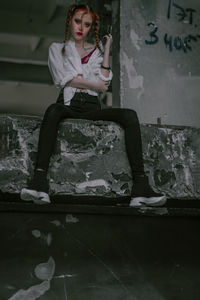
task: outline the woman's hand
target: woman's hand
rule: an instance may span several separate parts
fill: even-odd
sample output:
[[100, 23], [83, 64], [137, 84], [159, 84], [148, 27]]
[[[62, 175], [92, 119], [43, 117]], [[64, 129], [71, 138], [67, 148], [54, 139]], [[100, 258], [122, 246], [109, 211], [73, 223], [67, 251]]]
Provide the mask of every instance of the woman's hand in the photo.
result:
[[109, 82], [110, 81], [100, 81], [96, 83], [96, 91], [99, 92], [106, 92], [108, 90]]
[[[76, 90], [76, 92], [85, 92], [88, 91], [84, 88], [79, 88], [79, 86]], [[76, 78], [79, 79], [83, 79], [83, 77], [80, 73], [79, 76], [78, 74]]]
[[[91, 82], [83, 79], [81, 75], [77, 75], [77, 77], [73, 78], [71, 81], [66, 84], [66, 86], [68, 86], [81, 89], [87, 89], [92, 90], [98, 92], [105, 92], [109, 89], [108, 88], [110, 81], [103, 81], [103, 80], [96, 82]], [[107, 71], [106, 69], [105, 71]]]
[[105, 50], [110, 50], [110, 49], [112, 42], [113, 38], [112, 40], [112, 35], [110, 34], [103, 36], [106, 38], [106, 42], [104, 46]]

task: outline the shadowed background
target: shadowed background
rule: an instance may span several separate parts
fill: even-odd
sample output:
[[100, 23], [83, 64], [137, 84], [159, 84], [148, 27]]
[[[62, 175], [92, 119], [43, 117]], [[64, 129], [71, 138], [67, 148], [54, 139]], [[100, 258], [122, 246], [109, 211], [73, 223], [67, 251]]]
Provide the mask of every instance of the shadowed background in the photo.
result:
[[[49, 104], [55, 102], [58, 95], [59, 90], [54, 87], [47, 65], [48, 53], [48, 47], [53, 42], [61, 42], [64, 40], [66, 15], [69, 5], [75, 2], [80, 3], [85, 1], [43, 0], [44, 1], [35, 0], [20, 0], [16, 2], [9, 0], [0, 2], [0, 112], [38, 115], [42, 115]], [[104, 20], [100, 25], [100, 38], [106, 33], [108, 25], [112, 24], [111, 11], [111, 4], [109, 0], [104, 0], [99, 2], [87, 1], [88, 4], [92, 4], [93, 9], [99, 13], [100, 18]]]
[[[91, 4], [94, 10], [98, 12], [102, 21], [100, 25], [100, 37], [105, 34], [108, 25], [112, 24], [114, 38], [111, 56], [114, 75], [112, 85], [105, 101], [107, 105], [115, 107], [124, 107], [133, 109], [137, 111], [141, 123], [179, 125], [200, 127], [200, 107], [199, 103], [200, 79], [199, 49], [200, 45], [200, 2], [196, 0], [187, 1], [183, 0], [155, 0], [150, 2], [146, 0], [109, 0], [97, 1], [87, 0], [74, 2]], [[53, 86], [47, 66], [48, 47], [53, 41], [62, 42], [64, 38], [66, 11], [68, 7], [73, 1], [61, 0], [20, 0], [16, 2], [1, 0], [0, 5], [0, 112], [39, 115], [43, 114], [48, 105], [56, 101], [58, 90]]]

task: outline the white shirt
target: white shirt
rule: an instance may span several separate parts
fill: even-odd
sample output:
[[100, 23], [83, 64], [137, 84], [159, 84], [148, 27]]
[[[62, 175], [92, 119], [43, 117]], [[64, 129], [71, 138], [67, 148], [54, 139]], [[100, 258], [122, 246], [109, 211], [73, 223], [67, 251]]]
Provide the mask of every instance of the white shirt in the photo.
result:
[[[75, 42], [69, 39], [65, 44], [65, 55], [62, 54], [63, 43], [52, 43], [49, 48], [48, 66], [54, 82], [57, 88], [61, 89], [64, 88], [63, 94], [64, 96], [64, 104], [69, 105], [71, 100], [75, 93], [76, 88], [70, 87], [65, 85], [70, 81], [79, 75], [82, 75], [83, 79], [93, 82], [97, 82], [101, 80], [106, 81], [110, 81], [113, 75], [111, 69], [108, 77], [103, 76], [101, 72], [101, 65], [103, 61], [103, 56], [97, 47], [90, 57], [88, 62], [84, 64], [81, 63], [81, 58], [75, 46]], [[87, 89], [88, 94], [95, 96], [99, 96], [97, 92]]]

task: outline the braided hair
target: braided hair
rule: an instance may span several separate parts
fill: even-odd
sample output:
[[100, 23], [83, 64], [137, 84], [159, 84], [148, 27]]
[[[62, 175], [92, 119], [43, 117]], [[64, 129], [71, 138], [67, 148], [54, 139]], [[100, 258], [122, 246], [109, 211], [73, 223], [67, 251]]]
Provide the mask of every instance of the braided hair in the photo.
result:
[[99, 33], [98, 35], [99, 27], [99, 15], [96, 13], [94, 13], [94, 18], [95, 16], [94, 21], [94, 26], [93, 24], [94, 28], [95, 38], [97, 48], [101, 51], [99, 52], [102, 52], [101, 47], [100, 49], [99, 38]]
[[69, 29], [70, 27], [70, 23], [76, 11], [77, 12], [78, 10], [82, 10], [86, 12], [84, 13], [91, 14], [92, 20], [92, 27], [94, 32], [96, 45], [98, 49], [102, 52], [100, 45], [99, 38], [99, 33], [98, 35], [99, 27], [99, 15], [92, 10], [92, 8], [87, 5], [83, 4], [77, 4], [75, 3], [71, 5], [69, 7], [66, 19], [65, 32], [65, 37], [64, 42], [63, 40], [64, 45], [62, 49], [62, 53], [64, 56], [65, 52], [65, 44], [68, 38]]

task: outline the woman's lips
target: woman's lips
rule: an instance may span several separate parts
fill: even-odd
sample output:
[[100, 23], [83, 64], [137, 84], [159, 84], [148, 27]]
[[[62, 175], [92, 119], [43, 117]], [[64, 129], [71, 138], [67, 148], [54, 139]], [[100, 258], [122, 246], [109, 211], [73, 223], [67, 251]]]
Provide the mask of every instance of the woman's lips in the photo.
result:
[[83, 34], [80, 32], [76, 32], [78, 33], [76, 34], [81, 36]]

